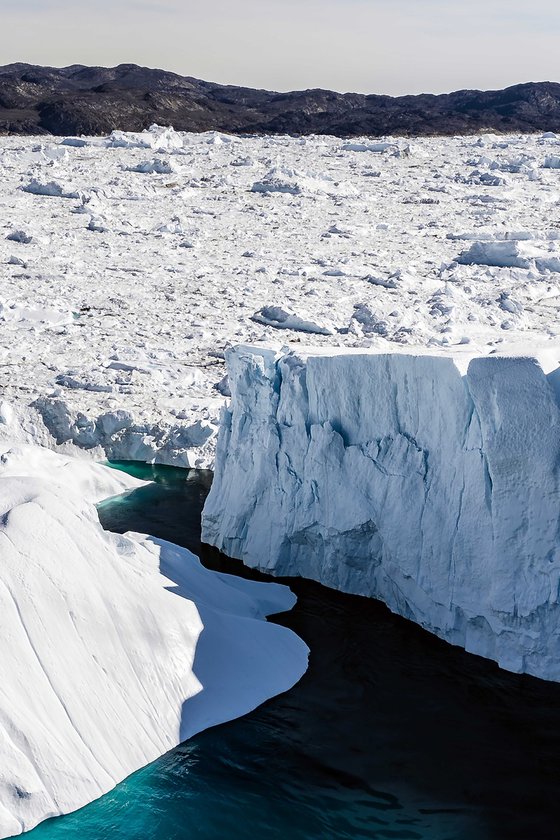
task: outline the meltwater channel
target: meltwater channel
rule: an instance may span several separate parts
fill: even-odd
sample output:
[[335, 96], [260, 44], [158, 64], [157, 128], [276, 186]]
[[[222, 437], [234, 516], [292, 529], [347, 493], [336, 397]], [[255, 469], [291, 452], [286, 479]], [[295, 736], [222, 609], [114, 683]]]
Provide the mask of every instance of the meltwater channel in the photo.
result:
[[[108, 795], [72, 815], [48, 821], [29, 834], [30, 840], [303, 840], [354, 838], [409, 840], [546, 840], [560, 837], [560, 686], [500, 671], [497, 666], [436, 639], [373, 600], [341, 594], [306, 580], [288, 579], [299, 600], [293, 611], [273, 619], [289, 626], [305, 640], [311, 649], [310, 670], [296, 687], [241, 719], [206, 731], [127, 779]], [[265, 579], [200, 543], [200, 512], [212, 478], [209, 472], [140, 465], [114, 465], [154, 482], [98, 506], [102, 526], [113, 531], [139, 530], [189, 547], [211, 568]]]

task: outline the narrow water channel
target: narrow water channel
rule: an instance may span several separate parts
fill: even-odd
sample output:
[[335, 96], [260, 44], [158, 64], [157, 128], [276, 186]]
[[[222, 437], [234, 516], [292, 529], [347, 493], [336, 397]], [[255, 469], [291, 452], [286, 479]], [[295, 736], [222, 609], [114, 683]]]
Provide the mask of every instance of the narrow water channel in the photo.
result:
[[[77, 813], [45, 823], [30, 834], [32, 840], [250, 840], [318, 840], [324, 838], [416, 840], [550, 840], [560, 837], [560, 686], [502, 672], [495, 665], [439, 641], [372, 600], [336, 593], [310, 581], [286, 580], [299, 597], [295, 610], [274, 619], [294, 629], [311, 647], [310, 669], [299, 685], [244, 718], [204, 732], [122, 783], [111, 793]], [[200, 546], [200, 514], [212, 478], [210, 473], [140, 465], [121, 465], [155, 483], [101, 504], [98, 513], [105, 529], [142, 531], [182, 544], [201, 555], [205, 565], [225, 571], [257, 576], [211, 549]]]

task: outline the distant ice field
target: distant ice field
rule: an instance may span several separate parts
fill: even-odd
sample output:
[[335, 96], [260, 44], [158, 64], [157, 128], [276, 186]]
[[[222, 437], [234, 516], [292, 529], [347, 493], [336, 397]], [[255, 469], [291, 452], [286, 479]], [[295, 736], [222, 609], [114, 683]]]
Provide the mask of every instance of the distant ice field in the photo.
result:
[[66, 449], [81, 448], [95, 458], [130, 459], [200, 467], [212, 467], [220, 409], [228, 395], [223, 355], [228, 346], [239, 343], [410, 351], [420, 347], [437, 354], [508, 352], [509, 347], [557, 349], [560, 282], [560, 138], [553, 135], [464, 137], [376, 142], [361, 137], [351, 142], [329, 137], [278, 137], [236, 138], [214, 133], [193, 135], [155, 127], [141, 134], [114, 133], [108, 138], [0, 138], [0, 438]]

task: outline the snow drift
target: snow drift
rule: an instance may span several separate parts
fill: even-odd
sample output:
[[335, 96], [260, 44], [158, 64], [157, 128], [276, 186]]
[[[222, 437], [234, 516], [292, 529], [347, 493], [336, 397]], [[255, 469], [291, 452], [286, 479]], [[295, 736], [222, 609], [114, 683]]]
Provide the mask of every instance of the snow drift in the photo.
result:
[[231, 407], [223, 412], [214, 482], [203, 514], [203, 540], [252, 566], [280, 575], [302, 575], [344, 591], [381, 598], [391, 609], [454, 644], [494, 660], [508, 670], [560, 681], [559, 608], [560, 556], [559, 515], [560, 418], [557, 370], [557, 351], [548, 367], [532, 358], [446, 356], [370, 353], [277, 354], [273, 351], [239, 346], [228, 354]]
[[[204, 728], [244, 714], [269, 697], [292, 686], [306, 669], [307, 648], [290, 630], [264, 621], [265, 615], [290, 608], [295, 600], [287, 587], [251, 582], [205, 570], [193, 554], [176, 546], [141, 535], [115, 535], [102, 531], [94, 508], [81, 494], [97, 497], [104, 490], [115, 490], [115, 478], [99, 465], [90, 478], [83, 463], [75, 475], [69, 459], [31, 447], [4, 454], [0, 471], [0, 664], [2, 675], [0, 695], [0, 837], [22, 833], [48, 817], [69, 812], [104, 794], [126, 776]], [[13, 477], [15, 470], [42, 473], [50, 469], [62, 483], [54, 485], [36, 477]]]

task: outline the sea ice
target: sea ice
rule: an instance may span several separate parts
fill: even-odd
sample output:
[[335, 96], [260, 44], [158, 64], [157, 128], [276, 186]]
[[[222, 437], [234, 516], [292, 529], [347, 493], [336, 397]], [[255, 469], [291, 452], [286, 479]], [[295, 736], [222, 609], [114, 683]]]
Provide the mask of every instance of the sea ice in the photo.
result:
[[[218, 418], [225, 396], [218, 387], [225, 377], [224, 353], [232, 344], [276, 342], [281, 327], [283, 341], [302, 347], [395, 350], [466, 343], [482, 356], [522, 341], [527, 347], [556, 340], [560, 289], [559, 188], [557, 170], [542, 167], [548, 157], [558, 154], [558, 138], [538, 135], [419, 138], [410, 152], [404, 138], [230, 137], [222, 133], [188, 134], [155, 125], [141, 133], [114, 132], [107, 138], [0, 138], [1, 271], [0, 390], [13, 409], [12, 439], [97, 457], [141, 458], [184, 466], [213, 466]], [[129, 418], [127, 426], [108, 434], [100, 418], [122, 411]], [[133, 170], [160, 159], [174, 171], [143, 175]], [[287, 314], [279, 319], [254, 318], [270, 306]], [[505, 292], [521, 307], [516, 314], [504, 309]], [[20, 189], [35, 183], [47, 197]], [[368, 328], [366, 308], [382, 327]], [[301, 321], [321, 331], [302, 331]], [[118, 370], [113, 360], [132, 364]], [[457, 291], [450, 306], [450, 285]], [[493, 182], [504, 174], [507, 184]]]

